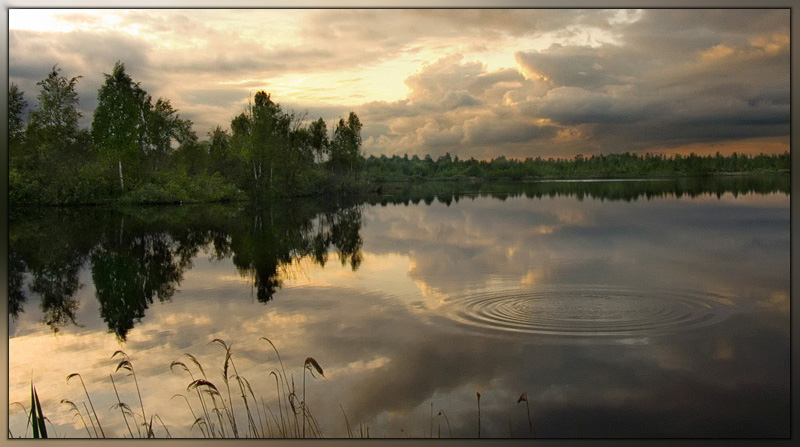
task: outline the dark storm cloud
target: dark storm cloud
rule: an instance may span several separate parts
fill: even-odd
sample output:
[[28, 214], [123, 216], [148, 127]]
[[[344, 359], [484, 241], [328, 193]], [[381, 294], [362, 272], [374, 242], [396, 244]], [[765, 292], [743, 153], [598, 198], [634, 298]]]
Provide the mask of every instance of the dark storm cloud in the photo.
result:
[[466, 121], [464, 125], [465, 138], [463, 142], [473, 146], [489, 146], [507, 143], [522, 143], [541, 138], [545, 139], [552, 137], [555, 133], [555, 129], [550, 126], [540, 126], [514, 116], [503, 116], [495, 114], [489, 116], [483, 115]]
[[627, 83], [617, 75], [608, 71], [603, 65], [607, 58], [603, 54], [603, 50], [599, 50], [589, 47], [566, 47], [556, 44], [546, 51], [530, 53], [520, 52], [516, 54], [517, 62], [525, 68], [530, 69], [547, 78], [556, 85], [592, 88], [613, 84], [623, 84]]
[[534, 111], [528, 113], [538, 116], [546, 117], [561, 124], [569, 125], [607, 123], [628, 123], [659, 116], [664, 112], [652, 102], [648, 103], [643, 103], [636, 98], [635, 92], [623, 91], [615, 94], [593, 92], [574, 87], [558, 87], [549, 91], [546, 96], [532, 104]]
[[[452, 110], [442, 98], [464, 89], [481, 102], [481, 114], [454, 116], [447, 130], [451, 133], [454, 125], [465, 131], [470, 124], [480, 138], [464, 139], [462, 143], [487, 144], [493, 139], [495, 145], [485, 157], [497, 156], [504, 143], [528, 143], [527, 153], [506, 145], [506, 150], [518, 154], [566, 151], [591, 152], [633, 150], [703, 141], [714, 142], [751, 137], [788, 136], [789, 92], [788, 10], [645, 10], [638, 21], [609, 25], [606, 14], [594, 22], [596, 27], [615, 31], [619, 42], [592, 46], [554, 44], [542, 51], [519, 50], [514, 57], [528, 80], [509, 70], [489, 72], [482, 64], [450, 55], [425, 66], [406, 81], [411, 90], [407, 100], [382, 105], [371, 104], [364, 110], [376, 119], [392, 120], [391, 116], [403, 117], [394, 128], [401, 129], [401, 122], [417, 122], [422, 132], [436, 130], [424, 124]], [[508, 117], [520, 116], [552, 122], [556, 127], [538, 127]], [[416, 141], [419, 153], [426, 152], [425, 139], [395, 138], [403, 146]], [[434, 117], [418, 105], [426, 100], [441, 106]], [[384, 144], [371, 150], [388, 149], [391, 137], [373, 140]], [[477, 13], [452, 19], [466, 22], [481, 15]], [[495, 95], [487, 96], [490, 86], [496, 86]], [[467, 144], [460, 151], [477, 150]], [[478, 88], [477, 78], [487, 82]]]

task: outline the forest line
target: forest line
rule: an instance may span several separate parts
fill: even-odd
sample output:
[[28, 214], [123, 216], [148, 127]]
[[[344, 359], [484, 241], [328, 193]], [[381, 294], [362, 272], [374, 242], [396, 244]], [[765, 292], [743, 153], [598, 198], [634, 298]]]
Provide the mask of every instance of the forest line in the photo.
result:
[[90, 128], [80, 128], [76, 86], [81, 76], [67, 78], [56, 65], [41, 82], [36, 104], [26, 119], [22, 116], [28, 105], [23, 93], [14, 83], [9, 86], [9, 201], [16, 205], [36, 204], [161, 203], [211, 202], [324, 194], [378, 192], [383, 182], [413, 182], [431, 179], [464, 181], [705, 176], [726, 173], [764, 173], [789, 172], [790, 153], [771, 155], [662, 155], [625, 153], [557, 158], [508, 159], [503, 156], [487, 160], [461, 159], [448, 153], [434, 160], [431, 156], [365, 155], [362, 150], [361, 121], [354, 112], [338, 121], [330, 134], [324, 119], [309, 120], [306, 114], [284, 109], [263, 90], [257, 92], [244, 111], [230, 121], [230, 132], [219, 125], [207, 132], [205, 140], [200, 140], [190, 120], [182, 118], [167, 98], [154, 99], [126, 73], [124, 63], [117, 62], [99, 90]]

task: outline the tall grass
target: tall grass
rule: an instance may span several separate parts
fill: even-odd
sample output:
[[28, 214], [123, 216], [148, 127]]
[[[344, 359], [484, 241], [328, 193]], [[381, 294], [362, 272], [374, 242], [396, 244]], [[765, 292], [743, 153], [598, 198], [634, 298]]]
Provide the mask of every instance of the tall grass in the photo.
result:
[[[48, 434], [45, 422], [49, 422], [55, 434], [55, 428], [50, 420], [44, 416], [39, 399], [38, 394], [31, 379], [31, 405], [30, 412], [21, 402], [13, 402], [9, 404], [19, 406], [27, 417], [25, 430], [26, 434], [30, 428], [33, 439], [48, 438]], [[9, 425], [8, 432], [8, 437], [13, 439], [14, 435]]]
[[[171, 399], [181, 398], [191, 416], [190, 432], [196, 429], [202, 438], [323, 438], [323, 433], [308, 404], [306, 385], [306, 371], [314, 378], [325, 377], [322, 366], [312, 357], [307, 357], [303, 364], [302, 390], [296, 387], [293, 376], [288, 374], [279, 352], [271, 340], [261, 336], [277, 357], [277, 364], [264, 372], [262, 383], [269, 385], [274, 379], [274, 395], [267, 398], [262, 395], [257, 397], [249, 381], [239, 373], [234, 359], [232, 347], [220, 339], [214, 339], [207, 345], [219, 345], [225, 352], [220, 370], [221, 382], [214, 383], [199, 360], [190, 353], [184, 353], [184, 359], [174, 361], [168, 366], [174, 374], [186, 374], [189, 380], [184, 393], [174, 394]], [[126, 372], [132, 379], [138, 402], [138, 409], [121, 400], [117, 381], [113, 374], [109, 374], [116, 401], [111, 410], [119, 410], [128, 433], [122, 437], [138, 438], [173, 437], [159, 415], [146, 411], [133, 363], [124, 351], [118, 350], [110, 358], [120, 358], [114, 373]], [[86, 401], [77, 403], [63, 398], [60, 403], [69, 406], [74, 419], [79, 419], [88, 438], [103, 438], [107, 437], [83, 378], [78, 372], [67, 375], [67, 383], [74, 378], [80, 379]], [[19, 406], [27, 417], [26, 433], [30, 432], [34, 438], [48, 438], [45, 421], [53, 425], [43, 414], [38, 395], [31, 380], [31, 411], [18, 401], [11, 404]], [[358, 427], [352, 426], [343, 406], [339, 405], [343, 416], [345, 432], [348, 438], [370, 438], [370, 428], [359, 421]], [[442, 417], [447, 427], [447, 433], [451, 439], [453, 434], [449, 420], [444, 410], [439, 410], [437, 416], [438, 423], [437, 437], [442, 438]], [[527, 394], [523, 393], [517, 400], [517, 405], [525, 400], [530, 437], [535, 437]], [[476, 392], [478, 408], [477, 437], [481, 438], [481, 392]], [[428, 437], [433, 437], [434, 408], [431, 401]], [[157, 435], [156, 421], [160, 424], [163, 435]], [[400, 434], [410, 438], [409, 432], [403, 427]], [[14, 435], [9, 426], [9, 439]]]
[[[322, 437], [322, 432], [316, 420], [311, 413], [306, 400], [305, 375], [306, 369], [316, 378], [315, 372], [324, 378], [323, 369], [314, 358], [308, 357], [303, 366], [303, 380], [302, 399], [300, 399], [293, 378], [288, 375], [277, 348], [269, 339], [262, 337], [271, 347], [278, 357], [278, 367], [267, 372], [266, 379], [275, 379], [275, 398], [271, 407], [263, 397], [257, 398], [249, 381], [238, 373], [230, 345], [217, 338], [208, 344], [218, 344], [226, 351], [221, 371], [222, 383], [224, 387], [224, 396], [217, 385], [210, 380], [199, 361], [190, 354], [184, 354], [191, 362], [192, 368], [186, 362], [175, 360], [170, 366], [174, 373], [176, 369], [186, 372], [190, 379], [187, 389], [191, 397], [179, 394], [172, 397], [183, 397], [194, 420], [192, 428], [197, 426], [204, 438], [277, 438]], [[238, 412], [234, 409], [238, 402], [242, 405], [243, 411]], [[238, 393], [232, 393], [231, 388], [232, 382]]]

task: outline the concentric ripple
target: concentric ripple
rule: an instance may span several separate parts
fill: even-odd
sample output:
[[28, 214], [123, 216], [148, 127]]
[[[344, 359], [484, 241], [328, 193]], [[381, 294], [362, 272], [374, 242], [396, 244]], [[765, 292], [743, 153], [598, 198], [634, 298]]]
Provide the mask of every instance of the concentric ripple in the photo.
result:
[[504, 290], [485, 292], [454, 299], [449, 303], [449, 316], [457, 321], [485, 329], [527, 333], [578, 336], [643, 336], [679, 332], [718, 323], [728, 317], [735, 309], [729, 301], [713, 295], [678, 291], [632, 290], [598, 287], [559, 286], [529, 290]]

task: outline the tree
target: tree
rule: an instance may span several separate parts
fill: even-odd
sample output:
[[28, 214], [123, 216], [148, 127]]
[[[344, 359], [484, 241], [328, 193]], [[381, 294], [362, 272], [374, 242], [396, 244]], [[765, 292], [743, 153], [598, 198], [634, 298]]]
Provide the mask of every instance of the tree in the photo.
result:
[[[78, 126], [81, 113], [77, 111], [78, 97], [75, 87], [80, 76], [69, 78], [61, 75], [61, 68], [54, 66], [47, 77], [36, 84], [41, 87], [37, 106], [31, 111], [24, 135], [17, 134], [11, 148], [13, 170], [9, 172], [11, 188], [22, 187], [32, 194], [27, 200], [55, 203], [63, 202], [73, 187], [75, 174], [83, 165], [88, 154], [89, 141], [87, 132]], [[20, 106], [21, 94], [15, 94], [16, 98], [13, 102], [14, 108], [18, 110]], [[12, 113], [16, 132], [20, 131], [16, 113]]]
[[[256, 93], [252, 112], [253, 126], [249, 148], [249, 159], [253, 167], [257, 190], [263, 189], [264, 177], [268, 175], [270, 190], [273, 186], [276, 160], [282, 155], [286, 156], [288, 152], [289, 134], [291, 120], [290, 116], [282, 112], [280, 105], [272, 101], [270, 95], [262, 90]], [[268, 172], [264, 173], [267, 168]]]
[[116, 166], [121, 191], [125, 189], [125, 171], [134, 181], [142, 179], [147, 180], [162, 167], [173, 151], [173, 142], [177, 140], [178, 146], [190, 146], [187, 150], [191, 152], [198, 138], [191, 128], [191, 121], [182, 119], [173, 107], [168, 99], [158, 98], [154, 103], [152, 97], [126, 74], [124, 64], [117, 62], [111, 74], [105, 74], [105, 84], [98, 90], [98, 105], [95, 110], [92, 128], [92, 136], [99, 155], [104, 158], [110, 175]]
[[9, 195], [14, 196], [13, 190], [19, 187], [24, 181], [21, 177], [20, 168], [23, 164], [24, 152], [23, 148], [24, 140], [24, 121], [22, 115], [27, 105], [23, 93], [16, 85], [12, 83], [9, 88], [8, 105], [9, 130], [8, 145], [9, 167]]
[[229, 180], [236, 180], [236, 170], [237, 160], [231, 148], [231, 135], [220, 126], [218, 125], [207, 134], [208, 138], [208, 146], [209, 166], [208, 173], [211, 174], [218, 172], [225, 178]]
[[330, 162], [334, 170], [342, 171], [347, 170], [351, 175], [359, 170], [361, 157], [360, 150], [362, 141], [360, 133], [362, 126], [357, 116], [354, 112], [350, 112], [347, 121], [341, 118], [334, 129], [333, 141], [331, 142], [330, 157]]
[[75, 144], [79, 136], [78, 122], [81, 116], [76, 107], [78, 103], [78, 97], [75, 87], [80, 76], [69, 79], [59, 74], [62, 70], [55, 65], [45, 79], [36, 84], [42, 87], [38, 97], [38, 105], [30, 114], [25, 138], [27, 142], [28, 154], [32, 158], [30, 167], [47, 175], [52, 175], [51, 169], [58, 163], [66, 159], [64, 152], [66, 148]]
[[110, 173], [112, 173], [116, 164], [121, 191], [125, 189], [123, 170], [137, 165], [140, 158], [140, 135], [144, 122], [144, 116], [142, 104], [146, 95], [125, 71], [125, 65], [118, 61], [115, 65], [111, 74], [104, 74], [105, 82], [98, 92], [98, 105], [94, 112], [92, 126], [92, 137], [95, 151], [105, 160]]
[[24, 137], [24, 121], [22, 115], [27, 105], [23, 92], [19, 89], [17, 85], [12, 83], [9, 89], [8, 97], [9, 141], [9, 154], [12, 160], [19, 155], [19, 150], [22, 144]]
[[245, 112], [234, 118], [231, 123], [231, 145], [234, 152], [239, 154], [246, 163], [251, 174], [253, 189], [259, 192], [263, 191], [266, 186], [273, 190], [276, 175], [285, 175], [288, 171], [286, 165], [278, 165], [290, 161], [292, 140], [291, 133], [294, 115], [285, 113], [281, 109], [280, 105], [271, 100], [271, 95], [262, 90], [256, 93], [254, 101]]
[[141, 105], [145, 123], [141, 136], [143, 140], [140, 144], [142, 160], [150, 172], [156, 171], [172, 152], [172, 143], [173, 139], [186, 144], [191, 144], [197, 141], [196, 135], [192, 135], [190, 122], [181, 120], [177, 112], [171, 105], [169, 100], [159, 98], [154, 105], [148, 95], [147, 98]]
[[323, 161], [325, 156], [329, 153], [330, 147], [330, 143], [327, 132], [327, 127], [325, 122], [321, 117], [316, 121], [312, 122], [309, 126], [308, 132], [310, 135], [310, 146], [314, 149], [316, 161], [321, 162]]

